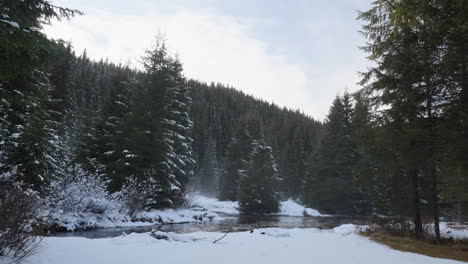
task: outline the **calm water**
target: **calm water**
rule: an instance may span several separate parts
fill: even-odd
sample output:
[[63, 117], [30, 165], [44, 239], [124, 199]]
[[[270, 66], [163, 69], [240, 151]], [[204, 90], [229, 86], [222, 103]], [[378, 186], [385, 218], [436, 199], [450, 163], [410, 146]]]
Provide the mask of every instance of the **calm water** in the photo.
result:
[[154, 229], [166, 232], [183, 233], [188, 233], [200, 231], [216, 232], [239, 231], [245, 231], [260, 228], [276, 227], [283, 228], [317, 228], [330, 229], [347, 223], [356, 224], [366, 224], [369, 218], [359, 217], [340, 216], [320, 217], [304, 217], [282, 216], [273, 216], [269, 215], [265, 216], [253, 215], [223, 215], [224, 220], [220, 220], [202, 223], [165, 224], [150, 226], [128, 227], [108, 228], [104, 228], [87, 231], [61, 232], [50, 233], [49, 236], [66, 237], [106, 238], [119, 236], [123, 233], [143, 233]]

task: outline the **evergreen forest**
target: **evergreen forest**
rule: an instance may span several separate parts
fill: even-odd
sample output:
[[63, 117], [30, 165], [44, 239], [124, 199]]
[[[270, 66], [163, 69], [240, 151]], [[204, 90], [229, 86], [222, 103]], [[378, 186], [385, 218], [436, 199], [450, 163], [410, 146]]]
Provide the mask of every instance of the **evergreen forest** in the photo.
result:
[[[369, 10], [359, 12], [358, 18], [363, 24], [361, 33], [367, 42], [363, 48], [373, 66], [361, 74], [360, 90], [344, 91], [334, 99], [324, 120], [318, 120], [300, 111], [281, 107], [246, 94], [227, 84], [202, 82], [183, 76], [183, 63], [167, 47], [164, 37], [160, 35], [141, 57], [141, 67], [132, 67], [103, 59], [94, 61], [84, 52], [77, 55], [71, 42], [49, 39], [40, 29], [54, 19], [69, 19], [83, 15], [80, 11], [52, 5], [47, 0], [0, 0], [0, 216], [0, 256], [9, 246], [2, 243], [8, 232], [30, 234], [25, 224], [43, 228], [50, 216], [65, 212], [101, 214], [110, 208], [128, 215], [155, 209], [187, 207], [189, 193], [195, 192], [224, 201], [238, 201], [240, 212], [247, 214], [268, 214], [278, 212], [280, 201], [291, 199], [326, 214], [394, 217], [401, 226], [406, 226], [419, 238], [424, 236], [423, 221], [433, 222], [436, 239], [440, 240], [439, 220], [443, 218], [464, 222], [468, 215], [468, 1], [424, 0], [400, 1], [376, 0]], [[22, 207], [22, 214], [9, 216], [12, 206]]]

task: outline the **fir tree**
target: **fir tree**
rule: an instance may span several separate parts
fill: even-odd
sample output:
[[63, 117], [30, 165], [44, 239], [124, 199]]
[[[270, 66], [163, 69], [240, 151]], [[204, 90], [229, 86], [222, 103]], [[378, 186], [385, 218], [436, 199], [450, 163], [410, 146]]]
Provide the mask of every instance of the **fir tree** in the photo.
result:
[[254, 141], [252, 150], [249, 154], [249, 159], [246, 163], [246, 170], [242, 171], [240, 183], [239, 196], [239, 208], [242, 213], [255, 213], [260, 214], [277, 212], [279, 208], [278, 177], [277, 167], [273, 155], [272, 148], [264, 144], [263, 140], [258, 140]]
[[305, 177], [305, 169], [307, 157], [305, 149], [304, 138], [300, 129], [298, 127], [293, 135], [291, 143], [287, 145], [280, 156], [283, 158], [281, 162], [280, 170], [281, 180], [282, 194], [285, 199], [289, 198], [293, 198], [295, 199], [299, 198], [303, 191], [303, 185]]
[[206, 149], [199, 165], [200, 169], [198, 173], [200, 181], [200, 190], [201, 194], [209, 196], [216, 194], [217, 178], [216, 150], [216, 146], [213, 140], [209, 140]]
[[[442, 113], [446, 110], [447, 102], [451, 100], [446, 86], [461, 87], [451, 81], [444, 71], [446, 64], [443, 62], [449, 61], [466, 73], [466, 63], [456, 62], [450, 59], [450, 44], [455, 44], [450, 39], [452, 25], [446, 18], [456, 16], [466, 6], [442, 1], [402, 1], [398, 2], [376, 1], [370, 11], [360, 13], [360, 18], [369, 22], [363, 28], [363, 33], [370, 41], [364, 49], [371, 54], [370, 58], [377, 64], [365, 74], [362, 82], [378, 104], [388, 106], [384, 113], [392, 125], [394, 133], [398, 136], [398, 154], [405, 172], [410, 181], [411, 188], [412, 211], [415, 227], [415, 233], [418, 238], [422, 237], [421, 209], [420, 198], [429, 194], [434, 222], [436, 238], [440, 240], [439, 224], [438, 180], [440, 176], [437, 169], [440, 158], [440, 147], [443, 143], [439, 129], [445, 125]], [[431, 185], [430, 189], [420, 185]]]
[[55, 161], [51, 157], [51, 140], [56, 127], [51, 112], [50, 103], [52, 99], [52, 88], [46, 72], [47, 66], [44, 62], [49, 58], [48, 39], [39, 31], [43, 24], [54, 18], [68, 18], [80, 12], [78, 11], [53, 6], [46, 1], [36, 0], [3, 2], [0, 11], [4, 18], [0, 23], [0, 59], [3, 63], [0, 67], [0, 119], [0, 144], [2, 148], [0, 173], [14, 170], [17, 174], [18, 179], [34, 185], [37, 190], [45, 183], [51, 180]]
[[229, 200], [234, 201], [238, 199], [239, 184], [240, 176], [243, 170], [245, 170], [246, 161], [245, 159], [251, 151], [252, 145], [252, 139], [249, 133], [245, 129], [241, 128], [237, 132], [235, 136], [232, 140], [228, 147], [227, 151], [227, 155], [224, 164], [224, 170], [220, 176], [219, 187], [219, 196], [218, 196], [220, 200]]
[[350, 140], [350, 123], [351, 114], [349, 111], [350, 105], [346, 95], [343, 99], [339, 97], [335, 99], [327, 117], [324, 134], [319, 147], [309, 163], [307, 176], [306, 189], [306, 202], [315, 208], [332, 212], [344, 212], [351, 213], [355, 212], [355, 193], [352, 188], [353, 183], [352, 172], [354, 164], [353, 161], [355, 156], [353, 146]]

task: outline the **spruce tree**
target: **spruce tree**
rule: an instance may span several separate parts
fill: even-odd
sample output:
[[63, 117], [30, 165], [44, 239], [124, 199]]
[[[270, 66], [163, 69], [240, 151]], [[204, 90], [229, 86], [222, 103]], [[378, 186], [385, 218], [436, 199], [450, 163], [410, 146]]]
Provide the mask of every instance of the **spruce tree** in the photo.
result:
[[283, 152], [280, 156], [282, 157], [280, 169], [282, 192], [283, 198], [295, 198], [293, 199], [299, 198], [303, 191], [303, 187], [305, 176], [305, 169], [307, 157], [305, 149], [304, 138], [300, 129], [301, 128], [296, 128], [292, 137], [292, 142], [286, 146]]
[[194, 166], [191, 132], [192, 124], [189, 114], [191, 100], [188, 88], [182, 75], [182, 67], [179, 61], [169, 56], [163, 40], [159, 39], [153, 48], [147, 51], [143, 61], [145, 68], [144, 80], [136, 85], [135, 92], [128, 111], [122, 121], [122, 129], [118, 129], [119, 134], [116, 138], [119, 145], [117, 155], [123, 156], [114, 162], [118, 167], [121, 162], [126, 166], [120, 169], [119, 175], [111, 176], [120, 182], [126, 182], [124, 188], [128, 193], [132, 193], [131, 186], [138, 189], [145, 188], [142, 192], [146, 196], [138, 200], [145, 204], [136, 207], [164, 208], [180, 205], [184, 200], [184, 193], [189, 179], [192, 175]]
[[124, 122], [130, 113], [130, 107], [133, 89], [137, 86], [136, 81], [132, 77], [132, 72], [126, 67], [124, 68], [118, 68], [115, 73], [111, 78], [112, 87], [105, 99], [105, 101], [97, 127], [98, 133], [97, 137], [94, 139], [97, 149], [96, 151], [98, 155], [97, 160], [103, 167], [102, 173], [106, 178], [110, 180], [109, 189], [112, 193], [120, 190], [126, 177], [131, 174], [125, 163], [135, 157], [124, 151], [129, 148], [128, 143], [128, 135], [125, 131], [124, 126], [129, 124]]
[[214, 141], [209, 139], [206, 149], [199, 165], [200, 169], [198, 173], [200, 181], [200, 190], [201, 194], [211, 196], [216, 194], [217, 178], [216, 150], [216, 146]]
[[246, 163], [246, 170], [242, 171], [240, 183], [239, 196], [239, 208], [242, 213], [250, 213], [261, 214], [278, 212], [279, 208], [278, 176], [277, 165], [274, 159], [272, 148], [268, 146], [261, 140], [255, 140], [252, 149], [248, 156], [249, 159]]
[[242, 172], [246, 169], [246, 159], [251, 151], [252, 145], [252, 139], [250, 135], [247, 130], [243, 128], [239, 128], [227, 149], [227, 153], [226, 157], [224, 161], [224, 167], [219, 180], [219, 191], [218, 198], [221, 200], [227, 200], [234, 201], [238, 200], [238, 196], [240, 176]]
[[52, 86], [48, 78], [46, 62], [50, 55], [49, 40], [39, 31], [44, 23], [48, 23], [53, 18], [68, 18], [80, 12], [77, 11], [54, 6], [46, 1], [38, 0], [29, 0], [25, 1], [10, 1], [1, 4], [0, 11], [4, 18], [0, 21], [0, 59], [2, 63], [0, 67], [0, 119], [0, 144], [2, 149], [0, 173], [13, 172], [17, 173], [17, 179], [33, 185], [37, 190], [51, 180], [55, 161], [51, 157], [53, 133], [56, 129], [56, 122], [51, 114]]
[[[457, 42], [450, 39], [453, 32], [464, 35], [453, 27], [452, 16], [457, 17], [466, 5], [441, 1], [376, 1], [369, 11], [360, 13], [359, 18], [368, 22], [363, 28], [363, 33], [370, 41], [364, 49], [372, 55], [368, 57], [376, 63], [364, 76], [362, 83], [367, 84], [366, 89], [373, 95], [376, 103], [389, 107], [384, 112], [398, 137], [399, 155], [406, 174], [411, 183], [412, 209], [416, 235], [418, 238], [422, 237], [422, 231], [420, 196], [430, 197], [436, 237], [440, 241], [439, 222], [439, 188], [438, 183], [441, 176], [437, 168], [442, 156], [440, 146], [444, 145], [439, 128], [446, 126], [443, 114], [453, 97], [450, 93], [451, 87], [460, 87], [449, 75], [454, 77], [461, 72], [466, 73], [466, 63], [451, 59], [449, 46]], [[456, 75], [447, 74], [445, 66], [453, 64]]]
[[165, 158], [162, 163], [163, 169], [167, 169], [164, 172], [170, 180], [170, 185], [166, 192], [170, 198], [170, 205], [181, 205], [184, 201], [184, 193], [189, 179], [193, 176], [195, 163], [193, 156], [192, 145], [193, 141], [191, 134], [193, 124], [189, 115], [190, 107], [192, 101], [189, 88], [186, 84], [182, 74], [182, 64], [176, 59], [169, 59], [169, 70], [168, 83], [166, 88], [168, 96], [168, 105], [164, 110], [164, 115], [162, 120], [164, 128], [163, 137], [163, 142], [167, 151]]
[[355, 155], [353, 146], [350, 139], [350, 118], [348, 98], [344, 98], [336, 97], [330, 110], [325, 125], [325, 130], [321, 141], [319, 147], [309, 162], [308, 171], [306, 177], [306, 203], [318, 209], [336, 213], [355, 213], [356, 194], [352, 187], [353, 183], [352, 173]]

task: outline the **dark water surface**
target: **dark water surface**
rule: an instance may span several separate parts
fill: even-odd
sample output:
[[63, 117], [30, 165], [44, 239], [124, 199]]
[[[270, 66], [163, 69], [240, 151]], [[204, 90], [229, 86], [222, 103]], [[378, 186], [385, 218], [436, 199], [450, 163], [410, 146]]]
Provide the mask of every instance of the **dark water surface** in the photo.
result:
[[151, 230], [158, 230], [166, 232], [183, 233], [188, 233], [200, 231], [215, 232], [223, 232], [232, 231], [237, 232], [250, 230], [260, 228], [278, 227], [279, 228], [315, 228], [330, 229], [345, 224], [357, 224], [359, 225], [368, 223], [368, 218], [364, 217], [337, 216], [317, 217], [279, 216], [266, 215], [262, 216], [258, 215], [225, 215], [219, 214], [223, 216], [224, 220], [218, 220], [209, 222], [197, 223], [165, 224], [161, 224], [150, 226], [122, 227], [110, 228], [102, 228], [88, 231], [58, 232], [50, 233], [49, 236], [62, 237], [108, 238], [115, 237], [123, 234], [148, 232]]

